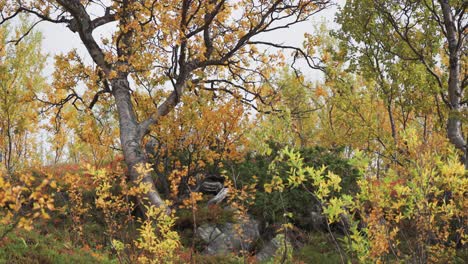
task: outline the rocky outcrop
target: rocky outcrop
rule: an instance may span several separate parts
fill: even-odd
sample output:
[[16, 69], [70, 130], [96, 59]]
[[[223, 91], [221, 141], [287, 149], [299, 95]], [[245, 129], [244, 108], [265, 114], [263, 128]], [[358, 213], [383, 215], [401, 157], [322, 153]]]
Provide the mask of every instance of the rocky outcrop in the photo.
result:
[[292, 249], [289, 242], [285, 241], [285, 239], [284, 235], [276, 235], [276, 236], [264, 245], [263, 247], [256, 255], [257, 260], [261, 262], [269, 260], [275, 256], [280, 248], [285, 248], [285, 242], [288, 248], [289, 246], [288, 250], [292, 250]]
[[249, 250], [255, 241], [260, 237], [259, 230], [259, 222], [249, 217], [239, 221], [239, 223], [227, 223], [223, 225], [205, 224], [197, 228], [197, 234], [207, 245], [203, 253], [213, 255], [224, 254], [230, 252], [237, 252], [241, 250]]

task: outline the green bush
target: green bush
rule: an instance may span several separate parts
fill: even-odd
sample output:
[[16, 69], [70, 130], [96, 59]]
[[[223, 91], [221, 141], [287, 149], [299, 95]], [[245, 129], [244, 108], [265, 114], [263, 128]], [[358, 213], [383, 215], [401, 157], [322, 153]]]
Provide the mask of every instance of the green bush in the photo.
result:
[[[251, 209], [251, 212], [266, 225], [271, 225], [277, 223], [281, 223], [284, 219], [284, 211], [293, 213], [294, 217], [294, 224], [299, 227], [307, 229], [311, 229], [309, 218], [311, 212], [317, 203], [308, 192], [300, 188], [285, 191], [284, 193], [266, 193], [264, 189], [264, 184], [271, 182], [272, 176], [269, 167], [270, 163], [277, 157], [279, 150], [279, 146], [272, 145], [273, 152], [269, 155], [262, 156], [260, 155], [248, 154], [244, 162], [232, 166], [236, 174], [240, 175], [240, 184], [249, 184], [253, 182], [252, 175], [257, 176], [257, 191], [255, 203]], [[343, 157], [343, 149], [328, 149], [320, 147], [315, 147], [311, 148], [303, 149], [299, 152], [304, 159], [305, 165], [313, 167], [317, 169], [326, 166], [326, 172], [330, 171], [342, 177], [342, 193], [352, 193], [355, 188], [358, 175], [358, 170], [351, 165], [348, 160]], [[284, 171], [288, 169], [285, 162], [279, 164], [279, 171]], [[279, 175], [283, 180], [287, 181], [287, 174], [286, 172]]]

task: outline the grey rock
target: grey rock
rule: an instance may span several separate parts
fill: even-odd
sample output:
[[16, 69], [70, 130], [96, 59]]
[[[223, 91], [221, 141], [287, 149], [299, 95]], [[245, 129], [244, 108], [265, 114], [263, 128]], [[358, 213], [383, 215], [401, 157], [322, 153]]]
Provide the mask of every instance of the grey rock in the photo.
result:
[[250, 217], [246, 218], [248, 219], [242, 220], [238, 224], [228, 223], [222, 225], [204, 224], [197, 228], [197, 234], [203, 241], [207, 243], [207, 246], [203, 253], [210, 255], [224, 254], [230, 252], [237, 252], [241, 250], [249, 250], [254, 242], [260, 237], [259, 230], [259, 223]]
[[276, 253], [284, 244], [284, 236], [276, 235], [273, 239], [266, 243], [262, 249], [256, 255], [256, 257], [258, 261], [265, 261], [269, 260], [273, 257], [274, 257]]
[[199, 191], [203, 193], [217, 193], [223, 189], [223, 183], [214, 181], [204, 181], [199, 188]]
[[229, 192], [229, 188], [223, 188], [217, 195], [208, 201], [207, 205], [219, 204], [220, 203], [226, 198]]

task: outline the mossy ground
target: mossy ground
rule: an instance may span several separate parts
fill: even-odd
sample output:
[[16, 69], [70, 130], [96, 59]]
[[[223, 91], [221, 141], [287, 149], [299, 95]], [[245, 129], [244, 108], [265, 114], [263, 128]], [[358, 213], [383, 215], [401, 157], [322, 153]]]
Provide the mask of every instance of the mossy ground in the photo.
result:
[[118, 263], [105, 252], [100, 252], [87, 246], [82, 247], [78, 247], [69, 241], [61, 234], [56, 232], [44, 234], [38, 231], [14, 230], [6, 235], [0, 243], [0, 263], [11, 264], [58, 264], [81, 263], [85, 264], [90, 263]]

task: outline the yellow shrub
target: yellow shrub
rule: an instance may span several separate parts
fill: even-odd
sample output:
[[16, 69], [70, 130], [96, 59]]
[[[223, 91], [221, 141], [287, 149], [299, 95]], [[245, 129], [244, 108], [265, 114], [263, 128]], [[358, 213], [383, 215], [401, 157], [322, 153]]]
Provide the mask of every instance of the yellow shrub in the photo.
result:
[[50, 175], [45, 175], [39, 179], [35, 178], [30, 172], [25, 174], [11, 175], [0, 174], [0, 224], [5, 225], [7, 229], [0, 233], [0, 240], [10, 231], [17, 227], [29, 230], [33, 229], [33, 222], [38, 219], [50, 219], [49, 212], [55, 209], [52, 190], [56, 188], [56, 183]]
[[[454, 260], [456, 252], [456, 247], [465, 244], [467, 236], [464, 232], [467, 225], [468, 211], [465, 195], [468, 184], [465, 168], [458, 160], [458, 155], [453, 151], [439, 153], [433, 149], [447, 149], [446, 145], [442, 144], [435, 148], [420, 140], [411, 130], [402, 136], [406, 153], [400, 155], [401, 162], [391, 164], [383, 174], [378, 177], [362, 174], [358, 182], [359, 189], [354, 197], [348, 194], [339, 194], [341, 178], [331, 173], [325, 175], [323, 168], [318, 170], [304, 165], [298, 152], [286, 149], [282, 151], [279, 159], [288, 158], [288, 182], [279, 181], [280, 177], [274, 176], [271, 182], [265, 185], [265, 190], [281, 192], [287, 188], [303, 188], [306, 181], [315, 188], [310, 192], [320, 203], [323, 213], [327, 218], [329, 223], [342, 222], [344, 217], [350, 221], [348, 230], [344, 240], [352, 254], [363, 263], [372, 263], [386, 261], [408, 261], [422, 263], [437, 263]], [[359, 166], [369, 167], [369, 162], [357, 151], [353, 163]], [[274, 173], [275, 161], [272, 166]]]
[[[96, 170], [89, 166], [88, 173], [92, 175], [96, 188], [96, 207], [102, 211], [107, 228], [106, 233], [110, 240], [120, 262], [123, 263], [169, 263], [174, 260], [176, 249], [180, 246], [178, 233], [172, 230], [175, 219], [173, 215], [166, 215], [165, 209], [152, 206], [145, 206], [145, 218], [137, 220], [132, 213], [138, 205], [133, 201], [144, 201], [147, 193], [150, 187], [140, 179], [130, 184], [126, 181], [124, 173], [110, 173], [104, 169]], [[151, 167], [148, 164], [144, 165], [140, 165], [137, 169], [142, 175], [150, 171]], [[136, 237], [126, 231], [129, 226], [134, 226], [137, 224], [138, 237]]]

